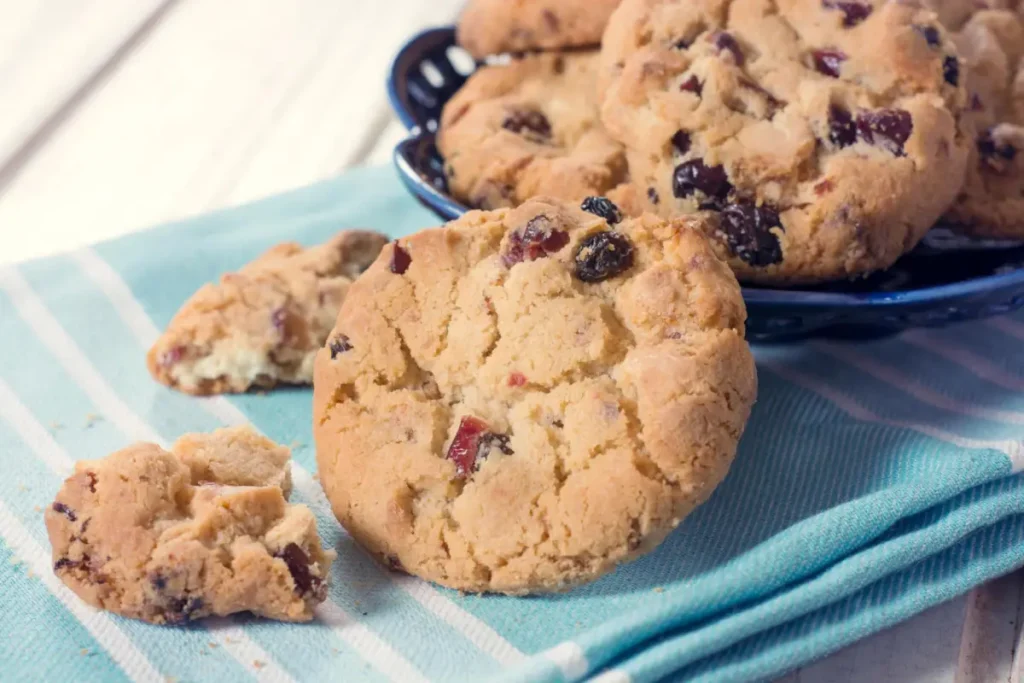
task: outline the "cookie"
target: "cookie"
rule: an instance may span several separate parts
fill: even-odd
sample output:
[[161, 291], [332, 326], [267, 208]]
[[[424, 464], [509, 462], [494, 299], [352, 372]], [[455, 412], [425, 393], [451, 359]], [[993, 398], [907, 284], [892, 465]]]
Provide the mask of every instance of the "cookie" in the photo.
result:
[[983, 10], [975, 12], [955, 36], [966, 66], [970, 105], [964, 117], [976, 136], [968, 158], [966, 181], [953, 206], [946, 216], [946, 222], [961, 232], [983, 238], [1024, 239], [1024, 14], [1019, 10]]
[[165, 385], [191, 394], [204, 395], [271, 387], [277, 384], [310, 384], [314, 355], [329, 333], [349, 285], [376, 257], [388, 238], [368, 231], [343, 231], [324, 244], [307, 249], [293, 242], [277, 245], [236, 273], [224, 274], [219, 283], [203, 285], [184, 305], [148, 353], [147, 364], [153, 377]]
[[952, 41], [931, 12], [907, 3], [852, 0], [625, 0], [611, 19], [602, 50], [602, 118], [609, 132], [628, 147], [631, 178], [647, 208], [668, 217], [705, 211], [717, 249], [743, 281], [785, 285], [851, 278], [885, 268], [914, 246], [951, 203], [963, 180], [969, 141], [958, 125], [965, 98], [961, 65]]
[[620, 0], [471, 0], [460, 17], [457, 29], [457, 39], [460, 45], [476, 58], [481, 59], [488, 56], [511, 52], [523, 52], [598, 45], [609, 18]]
[[624, 179], [627, 170], [624, 149], [607, 135], [600, 124], [596, 92], [597, 52], [576, 54], [543, 54], [527, 56], [504, 65], [485, 66], [477, 70], [444, 107], [437, 139], [438, 148], [445, 160], [445, 171], [450, 192], [463, 203], [476, 208], [493, 209], [518, 205], [531, 197], [542, 194], [578, 201], [587, 196], [604, 194]]
[[331, 337], [333, 348], [318, 353], [314, 386], [314, 424], [320, 480], [340, 522], [382, 562], [452, 588], [518, 594], [561, 590], [593, 579], [653, 548], [725, 477], [756, 393], [755, 367], [744, 337], [745, 310], [736, 279], [711, 249], [694, 217], [667, 222], [650, 214], [629, 220], [606, 198], [588, 198], [581, 209], [554, 199], [535, 198], [514, 209], [470, 213], [442, 228], [423, 231], [390, 245], [351, 290]]
[[183, 436], [168, 452], [153, 444], [138, 443], [100, 460], [79, 462], [45, 514], [56, 575], [88, 604], [126, 616], [156, 623], [180, 623], [212, 615], [222, 616], [245, 611], [284, 621], [307, 621], [313, 617], [313, 608], [326, 597], [328, 571], [334, 554], [322, 550], [313, 515], [305, 506], [287, 504], [289, 451], [243, 428]]

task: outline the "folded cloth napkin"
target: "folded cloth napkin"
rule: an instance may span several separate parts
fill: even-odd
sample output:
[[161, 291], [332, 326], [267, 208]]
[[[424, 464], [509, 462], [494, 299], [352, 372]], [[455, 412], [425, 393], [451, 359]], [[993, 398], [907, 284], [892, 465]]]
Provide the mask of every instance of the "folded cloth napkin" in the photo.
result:
[[[314, 244], [343, 227], [373, 227], [398, 237], [437, 221], [405, 194], [389, 169], [372, 169], [237, 209], [176, 223], [62, 256], [0, 269], [0, 678], [10, 680], [239, 680], [562, 681], [745, 680], [771, 677], [897, 622], [1024, 563], [1024, 418], [1024, 315], [859, 343], [818, 341], [756, 348], [761, 393], [735, 463], [724, 484], [656, 552], [589, 586], [562, 595], [528, 598], [461, 595], [379, 567], [338, 526], [314, 478], [310, 391], [297, 389], [213, 399], [194, 399], [159, 387], [146, 373], [143, 353], [193, 290], [284, 239]], [[75, 460], [100, 457], [136, 439], [166, 444], [182, 433], [247, 421], [295, 450], [296, 499], [315, 510], [325, 542], [338, 550], [329, 597], [312, 624], [294, 625], [243, 618], [209, 620], [184, 627], [157, 627], [103, 613], [85, 606], [53, 576], [42, 514]]]

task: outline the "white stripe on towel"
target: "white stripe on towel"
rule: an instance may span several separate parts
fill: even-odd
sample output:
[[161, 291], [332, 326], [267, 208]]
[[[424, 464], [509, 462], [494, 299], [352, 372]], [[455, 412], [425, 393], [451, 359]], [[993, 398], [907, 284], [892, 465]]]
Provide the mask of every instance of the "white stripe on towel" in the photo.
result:
[[[449, 599], [425, 583], [411, 577], [397, 576], [384, 572], [387, 577], [426, 609], [447, 623], [480, 650], [504, 666], [510, 666], [524, 660], [526, 656], [486, 623], [462, 609]], [[141, 347], [146, 350], [157, 340], [160, 332], [120, 275], [91, 249], [83, 248], [71, 254], [84, 272], [109, 299], [128, 328], [132, 331]], [[304, 468], [293, 462], [293, 472], [296, 488], [326, 516], [334, 516], [321, 488]], [[227, 425], [249, 424], [249, 420], [240, 409], [222, 396], [200, 399], [203, 408]]]
[[941, 341], [933, 330], [916, 329], [903, 333], [899, 338], [909, 343], [932, 352], [971, 371], [975, 375], [992, 383], [1013, 391], [1024, 391], [1024, 379], [1011, 375], [1004, 369], [1000, 368], [981, 356], [967, 349]]

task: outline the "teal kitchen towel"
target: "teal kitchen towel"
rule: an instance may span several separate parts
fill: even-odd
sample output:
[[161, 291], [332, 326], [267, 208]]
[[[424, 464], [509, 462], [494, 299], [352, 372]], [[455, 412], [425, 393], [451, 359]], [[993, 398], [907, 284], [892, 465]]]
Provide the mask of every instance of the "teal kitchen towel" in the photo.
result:
[[[186, 397], [155, 384], [146, 373], [143, 354], [185, 299], [199, 287], [284, 239], [316, 244], [343, 227], [371, 227], [399, 237], [436, 221], [405, 194], [390, 169], [370, 169], [252, 205], [188, 220], [53, 258], [0, 270], [0, 680], [155, 681], [383, 681], [729, 681], [767, 678], [807, 662], [1024, 564], [1024, 366], [1024, 314], [940, 330], [918, 330], [858, 344], [821, 341], [756, 347], [761, 391], [735, 463], [724, 484], [656, 552], [591, 585], [557, 596], [522, 598], [460, 595], [377, 566], [337, 525], [314, 477], [309, 389], [206, 399]], [[42, 515], [75, 460], [97, 458], [138, 439], [167, 444], [182, 433], [247, 422], [295, 451], [296, 499], [314, 509], [325, 542], [338, 550], [329, 597], [313, 624], [283, 624], [242, 617], [198, 622], [184, 627], [155, 627], [91, 609], [54, 578]]]

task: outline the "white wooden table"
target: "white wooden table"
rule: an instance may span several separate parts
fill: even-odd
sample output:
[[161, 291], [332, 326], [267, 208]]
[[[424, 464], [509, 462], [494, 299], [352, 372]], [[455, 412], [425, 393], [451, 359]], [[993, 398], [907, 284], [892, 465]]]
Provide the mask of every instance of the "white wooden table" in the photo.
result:
[[[383, 83], [387, 62], [404, 39], [423, 26], [450, 22], [462, 0], [7, 0], [0, 10], [0, 263], [41, 256], [140, 229], [156, 223], [244, 202], [329, 177], [351, 165], [386, 163], [402, 131], [388, 111]], [[1024, 683], [1024, 660], [1019, 651], [1023, 573], [1017, 572], [784, 677], [790, 682], [895, 681], [966, 683], [977, 681]]]

